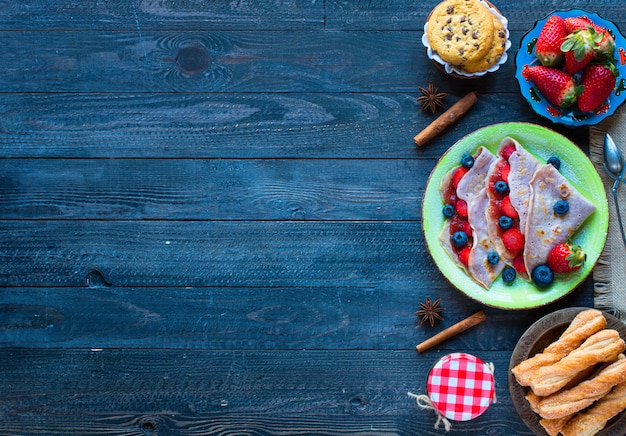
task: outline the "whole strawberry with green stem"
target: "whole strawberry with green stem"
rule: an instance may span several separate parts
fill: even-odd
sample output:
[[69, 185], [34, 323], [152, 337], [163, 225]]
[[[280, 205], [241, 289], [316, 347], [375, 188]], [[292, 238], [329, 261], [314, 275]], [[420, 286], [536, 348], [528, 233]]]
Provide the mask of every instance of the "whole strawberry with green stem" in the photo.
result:
[[584, 88], [576, 84], [574, 78], [569, 74], [556, 68], [541, 66], [533, 66], [525, 65], [522, 71], [522, 76], [535, 84], [544, 97], [553, 105], [561, 108], [572, 106], [575, 104], [578, 97]]
[[585, 88], [579, 96], [577, 102], [578, 108], [584, 112], [590, 112], [602, 105], [614, 90], [616, 82], [616, 78], [618, 74], [615, 65], [609, 62], [599, 65], [590, 65], [586, 67], [582, 75], [580, 84]]
[[538, 37], [535, 47], [535, 54], [540, 63], [545, 66], [558, 66], [564, 59], [564, 55], [560, 48], [567, 34], [565, 23], [563, 18], [557, 15], [552, 15], [545, 23]]
[[569, 243], [565, 243], [559, 244], [552, 248], [548, 255], [546, 265], [555, 273], [568, 273], [573, 272], [579, 269], [583, 266], [586, 259], [586, 253], [582, 250], [580, 246]]
[[574, 32], [577, 30], [583, 30], [591, 26], [597, 33], [602, 35], [602, 39], [598, 43], [596, 48], [594, 51], [594, 59], [599, 60], [612, 59], [614, 54], [615, 42], [613, 37], [609, 31], [605, 28], [595, 24], [587, 16], [581, 16], [579, 17], [569, 17], [564, 19], [564, 24], [566, 28], [566, 32], [569, 34]]
[[603, 40], [603, 34], [598, 33], [592, 25], [588, 24], [587, 28], [575, 30], [566, 37], [560, 48], [565, 53], [565, 70], [570, 74], [574, 74], [584, 69], [594, 58], [595, 54], [599, 47], [599, 43]]

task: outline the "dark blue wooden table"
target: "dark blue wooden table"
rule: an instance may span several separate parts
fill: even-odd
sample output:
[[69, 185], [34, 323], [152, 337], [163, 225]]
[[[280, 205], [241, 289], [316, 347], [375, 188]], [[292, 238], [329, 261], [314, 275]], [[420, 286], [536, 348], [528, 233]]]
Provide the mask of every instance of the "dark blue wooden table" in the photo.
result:
[[[429, 62], [420, 41], [424, 20], [437, 1], [298, 0], [288, 1], [97, 0], [0, 1], [0, 320], [0, 435], [313, 434], [437, 434], [433, 412], [420, 410], [406, 392], [425, 393], [426, 374], [437, 358], [454, 351], [469, 352], [495, 365], [497, 402], [476, 420], [453, 424], [453, 434], [530, 435], [509, 398], [506, 376], [511, 351], [526, 327], [542, 316], [561, 307], [594, 305], [591, 278], [565, 299], [539, 310], [507, 311], [484, 307], [450, 287], [426, 252], [421, 226], [421, 200], [428, 175], [443, 152], [459, 138], [485, 125], [507, 121], [524, 121], [547, 125], [518, 94], [513, 58], [523, 34], [556, 7], [595, 11], [626, 29], [626, 12], [623, 0], [497, 2], [497, 6], [508, 19], [513, 45], [506, 66], [477, 81], [448, 78]], [[472, 89], [479, 91], [479, 101], [464, 118], [424, 147], [416, 147], [412, 138], [434, 119], [415, 99], [430, 81], [447, 93], [444, 110]], [[415, 351], [418, 342], [481, 309], [488, 313], [486, 322], [422, 354]], [[426, 297], [441, 298], [445, 319], [433, 328], [419, 324], [415, 312]], [[588, 130], [554, 127], [584, 148], [588, 146]]]

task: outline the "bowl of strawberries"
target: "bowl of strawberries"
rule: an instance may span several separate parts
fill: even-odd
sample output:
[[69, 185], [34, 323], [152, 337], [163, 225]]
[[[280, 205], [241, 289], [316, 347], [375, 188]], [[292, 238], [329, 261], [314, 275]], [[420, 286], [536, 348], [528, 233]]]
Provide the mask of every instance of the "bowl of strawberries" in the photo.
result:
[[536, 24], [522, 39], [520, 48], [516, 56], [516, 77], [522, 94], [536, 113], [553, 122], [573, 127], [596, 124], [613, 114], [626, 101], [626, 40], [615, 24], [602, 18], [596, 14], [577, 9], [554, 12]]

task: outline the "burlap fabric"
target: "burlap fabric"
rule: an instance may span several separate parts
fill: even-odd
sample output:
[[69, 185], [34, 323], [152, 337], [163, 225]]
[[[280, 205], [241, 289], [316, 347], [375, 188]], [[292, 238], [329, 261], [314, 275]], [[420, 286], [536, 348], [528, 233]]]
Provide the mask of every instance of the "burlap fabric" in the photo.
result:
[[[622, 240], [615, 208], [615, 203], [611, 190], [614, 180], [608, 176], [603, 167], [604, 159], [603, 149], [605, 134], [608, 132], [626, 157], [626, 108], [621, 108], [616, 114], [590, 129], [590, 157], [602, 179], [608, 196], [610, 218], [607, 242], [603, 252], [593, 272], [594, 286], [594, 304], [596, 308], [612, 313], [626, 323], [626, 249]], [[620, 183], [617, 190], [622, 219], [626, 226], [626, 184]]]

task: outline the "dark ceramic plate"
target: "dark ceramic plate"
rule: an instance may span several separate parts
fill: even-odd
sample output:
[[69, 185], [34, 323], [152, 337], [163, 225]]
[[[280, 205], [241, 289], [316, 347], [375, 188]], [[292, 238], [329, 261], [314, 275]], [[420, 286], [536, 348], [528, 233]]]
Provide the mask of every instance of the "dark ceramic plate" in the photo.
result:
[[[548, 435], [539, 422], [540, 417], [530, 409], [529, 402], [524, 398], [529, 389], [519, 385], [512, 374], [511, 370], [522, 361], [539, 353], [547, 346], [558, 339], [578, 313], [589, 308], [567, 308], [550, 314], [535, 322], [521, 337], [512, 354], [508, 374], [509, 391], [514, 405], [519, 415], [526, 425], [537, 435]], [[623, 412], [607, 423], [606, 427], [596, 435], [603, 436], [624, 436], [626, 432], [626, 412]], [[607, 313], [603, 312], [607, 322], [606, 328], [616, 329], [622, 338], [626, 338], [626, 325], [615, 317]]]
[[[626, 99], [626, 40], [615, 24], [600, 17], [596, 14], [577, 9], [554, 12], [542, 20], [538, 21], [535, 25], [522, 39], [520, 47], [515, 59], [516, 67], [516, 77], [519, 84], [521, 93], [531, 106], [535, 112], [553, 122], [573, 127], [585, 125], [594, 125], [614, 114], [618, 107], [622, 105]], [[605, 105], [594, 112], [585, 112], [570, 108], [565, 109], [552, 106], [541, 94], [532, 83], [522, 77], [522, 71], [525, 65], [540, 65], [535, 56], [535, 45], [540, 32], [550, 15], [558, 15], [564, 18], [586, 16], [596, 24], [605, 28], [613, 35], [615, 42], [615, 50], [614, 55], [619, 75], [616, 82], [616, 87], [609, 97]]]

